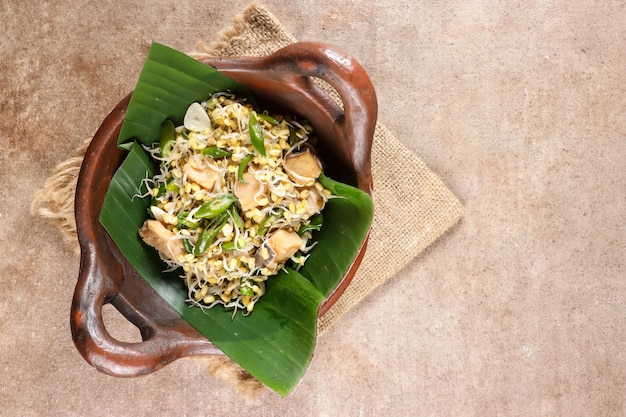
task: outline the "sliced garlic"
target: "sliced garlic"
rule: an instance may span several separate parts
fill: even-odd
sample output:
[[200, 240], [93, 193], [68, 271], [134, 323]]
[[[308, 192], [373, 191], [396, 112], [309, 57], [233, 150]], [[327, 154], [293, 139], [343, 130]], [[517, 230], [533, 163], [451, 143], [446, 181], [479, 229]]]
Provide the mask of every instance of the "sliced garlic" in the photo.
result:
[[188, 108], [184, 117], [184, 126], [189, 130], [195, 132], [202, 132], [206, 129], [210, 128], [211, 124], [210, 119], [205, 109], [198, 103], [194, 101]]
[[154, 205], [150, 207], [150, 209], [156, 220], [163, 222], [164, 216], [166, 213], [165, 211], [158, 207]]

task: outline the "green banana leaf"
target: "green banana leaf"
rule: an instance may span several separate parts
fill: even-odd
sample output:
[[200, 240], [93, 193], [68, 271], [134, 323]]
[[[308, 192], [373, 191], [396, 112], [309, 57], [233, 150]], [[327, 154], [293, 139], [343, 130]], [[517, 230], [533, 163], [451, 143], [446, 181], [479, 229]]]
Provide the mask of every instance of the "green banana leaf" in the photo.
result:
[[159, 134], [160, 124], [167, 119], [172, 120], [176, 126], [182, 125], [184, 113], [190, 103], [197, 101], [205, 101], [212, 93], [229, 90], [239, 97], [244, 97], [254, 103], [254, 97], [242, 86], [213, 68], [205, 65], [186, 55], [158, 43], [153, 43], [128, 106], [118, 140], [118, 147], [129, 150], [135, 140], [149, 146]]
[[[188, 292], [177, 271], [165, 273], [165, 266], [154, 249], [144, 244], [137, 232], [147, 217], [150, 199], [136, 197], [146, 191], [141, 185], [144, 178], [152, 176], [158, 171], [158, 166], [139, 144], [149, 144], [158, 139], [160, 125], [164, 119], [181, 120], [189, 104], [194, 101], [206, 99], [211, 93], [227, 88], [233, 91], [245, 92], [231, 80], [227, 84], [222, 74], [180, 53], [154, 43], [145, 66], [151, 69], [146, 77], [143, 71], [126, 113], [130, 121], [124, 120], [118, 146], [130, 151], [114, 176], [107, 191], [100, 216], [100, 221], [121, 251], [137, 271], [160, 296], [189, 323], [227, 355], [260, 381], [284, 397], [297, 386], [306, 371], [312, 357], [316, 338], [317, 316], [321, 303], [337, 287], [356, 255], [369, 230], [373, 213], [371, 198], [358, 189], [323, 176], [319, 181], [338, 198], [331, 198], [324, 210], [324, 226], [313, 236], [318, 242], [304, 267], [298, 271], [286, 269], [266, 282], [266, 294], [258, 301], [251, 315], [244, 316], [218, 306], [208, 310], [192, 306], [186, 302]], [[149, 97], [149, 90], [158, 95], [162, 90], [175, 91], [178, 99], [173, 99], [164, 105], [162, 98]], [[155, 79], [159, 79], [159, 89], [152, 88]], [[202, 90], [205, 94], [199, 97], [196, 90]], [[133, 100], [138, 91], [140, 100]], [[156, 60], [160, 66], [152, 65]]]

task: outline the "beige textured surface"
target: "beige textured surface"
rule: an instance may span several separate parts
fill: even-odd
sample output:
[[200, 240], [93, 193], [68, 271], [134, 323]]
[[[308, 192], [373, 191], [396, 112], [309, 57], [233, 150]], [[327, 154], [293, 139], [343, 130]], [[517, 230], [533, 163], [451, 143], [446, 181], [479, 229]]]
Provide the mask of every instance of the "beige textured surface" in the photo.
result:
[[[378, 90], [381, 122], [446, 182], [467, 207], [460, 223], [323, 335], [310, 368], [300, 387], [286, 400], [267, 393], [251, 411], [230, 388], [207, 376], [202, 365], [193, 360], [179, 361], [153, 375], [124, 381], [100, 374], [85, 364], [71, 344], [67, 315], [78, 266], [77, 259], [50, 224], [27, 215], [31, 199], [56, 164], [68, 157], [134, 83], [151, 39], [185, 50], [225, 25], [248, 1], [210, 2], [62, 2], [1, 2], [2, 17], [0, 103], [3, 151], [0, 162], [0, 283], [0, 415], [223, 415], [226, 406], [229, 413], [266, 416], [491, 415], [625, 415], [626, 368], [625, 193], [626, 122], [623, 113], [626, 103], [625, 8], [622, 2], [489, 2], [448, 0], [427, 2], [269, 1], [264, 2], [297, 38], [330, 41], [355, 55], [366, 66]], [[121, 338], [136, 338], [131, 329], [119, 329]], [[123, 324], [112, 314], [111, 323]]]

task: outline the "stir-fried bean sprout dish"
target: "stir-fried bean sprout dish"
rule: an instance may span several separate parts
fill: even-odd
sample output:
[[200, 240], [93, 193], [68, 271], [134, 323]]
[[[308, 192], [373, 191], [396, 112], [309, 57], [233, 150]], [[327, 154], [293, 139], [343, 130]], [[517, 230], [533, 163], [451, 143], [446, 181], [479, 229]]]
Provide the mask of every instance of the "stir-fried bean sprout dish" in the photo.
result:
[[149, 218], [138, 231], [143, 241], [157, 250], [170, 269], [182, 268], [190, 302], [208, 309], [218, 304], [249, 314], [265, 290], [265, 280], [278, 273], [288, 262], [296, 269], [304, 264], [313, 245], [312, 232], [321, 226], [321, 212], [331, 194], [317, 181], [323, 169], [309, 142], [312, 129], [306, 122], [299, 122], [293, 117], [258, 113], [246, 102], [226, 93], [212, 95], [206, 102], [190, 104], [182, 126], [176, 127], [168, 119], [162, 124], [160, 144], [147, 150], [160, 163], [160, 173], [144, 181], [152, 201]]

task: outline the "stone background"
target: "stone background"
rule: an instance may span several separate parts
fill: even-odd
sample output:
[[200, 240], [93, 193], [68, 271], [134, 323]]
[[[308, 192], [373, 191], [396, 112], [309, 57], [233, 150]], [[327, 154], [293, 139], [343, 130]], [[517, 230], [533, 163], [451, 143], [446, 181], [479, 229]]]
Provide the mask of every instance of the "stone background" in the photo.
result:
[[[265, 4], [298, 39], [332, 42], [357, 57], [369, 73], [377, 89], [380, 107], [379, 120], [436, 172], [466, 206], [464, 218], [387, 284], [346, 315], [319, 339], [314, 359], [299, 388], [286, 399], [267, 391], [254, 405], [239, 398], [233, 388], [208, 375], [200, 360], [180, 360], [151, 376], [121, 380], [97, 372], [81, 359], [70, 338], [69, 310], [80, 258], [49, 222], [28, 215], [32, 198], [56, 165], [93, 134], [106, 114], [132, 89], [152, 40], [186, 51], [202, 40], [211, 41], [249, 1], [82, 0], [0, 1], [0, 114], [0, 414], [8, 416], [195, 416], [204, 415], [299, 416], [611, 416], [626, 415], [626, 168], [626, 2], [613, 0], [531, 1], [441, 0], [436, 1], [264, 0]], [[135, 332], [107, 308], [111, 331], [120, 338], [136, 338]]]

